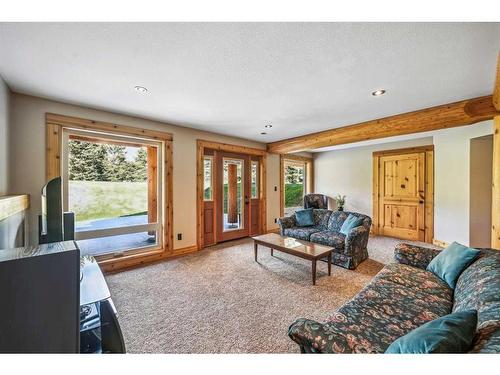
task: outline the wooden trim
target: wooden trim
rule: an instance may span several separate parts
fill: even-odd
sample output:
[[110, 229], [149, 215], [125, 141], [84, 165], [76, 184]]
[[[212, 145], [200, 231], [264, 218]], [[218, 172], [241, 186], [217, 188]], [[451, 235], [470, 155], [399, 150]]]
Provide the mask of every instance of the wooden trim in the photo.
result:
[[313, 158], [311, 157], [307, 157], [298, 155], [288, 154], [284, 154], [283, 156], [285, 160], [298, 161], [307, 163], [313, 161]]
[[372, 235], [379, 235], [379, 210], [380, 212], [379, 203], [379, 164], [380, 160], [379, 156], [374, 155], [373, 158], [372, 191], [372, 225], [370, 231]]
[[431, 151], [434, 151], [434, 145], [425, 145], [427, 146], [423, 146], [406, 148], [390, 150], [385, 150], [377, 151], [373, 152], [373, 156], [379, 156], [398, 155], [415, 153]]
[[174, 247], [173, 242], [173, 168], [173, 140], [166, 140], [164, 148], [165, 154], [164, 159], [165, 165], [164, 178], [164, 182], [163, 184], [165, 192], [164, 207], [164, 216], [166, 220], [164, 223], [164, 248], [165, 252], [172, 252]]
[[425, 161], [426, 165], [425, 170], [426, 174], [425, 179], [425, 242], [430, 243], [432, 242], [434, 235], [434, 150], [428, 150], [425, 154]]
[[29, 195], [24, 194], [22, 195], [12, 195], [0, 196], [0, 221], [5, 219], [11, 216], [28, 209], [30, 204]]
[[126, 134], [138, 137], [145, 137], [151, 139], [161, 140], [163, 141], [172, 140], [173, 138], [171, 133], [164, 132], [136, 127], [86, 119], [50, 113], [46, 113], [46, 122], [52, 124], [79, 129], [86, 129], [95, 131], [98, 130], [105, 132], [118, 133], [122, 135]]
[[266, 150], [249, 147], [230, 144], [216, 142], [212, 141], [202, 140], [198, 139], [197, 142], [198, 147], [207, 148], [212, 149], [218, 151], [223, 151], [236, 153], [240, 153], [255, 156], [264, 156], [267, 154]]
[[498, 55], [497, 67], [496, 74], [496, 78], [493, 93], [493, 99], [492, 99], [494, 107], [496, 108], [496, 110], [500, 111], [500, 52]]
[[134, 142], [130, 142], [115, 140], [107, 139], [107, 140], [97, 137], [77, 135], [78, 134], [70, 134], [69, 137], [70, 140], [74, 140], [99, 144], [109, 144], [128, 147], [144, 147], [145, 145], [140, 143]]
[[496, 116], [494, 120], [493, 149], [493, 160], [492, 183], [492, 217], [491, 240], [491, 247], [500, 250], [500, 116]]
[[432, 244], [438, 246], [445, 248], [449, 246], [449, 243], [436, 239], [432, 239]]
[[[203, 202], [204, 175], [203, 177], [204, 169], [203, 161], [204, 159], [204, 148], [198, 140], [197, 145], [197, 163], [196, 167], [197, 179], [196, 177], [197, 197], [196, 203], [197, 209], [197, 246], [198, 250], [202, 249], [204, 241], [203, 230], [204, 217]], [[212, 186], [212, 192], [214, 192], [214, 186]], [[215, 196], [214, 201], [215, 203]]]
[[292, 138], [267, 144], [268, 152], [283, 154], [293, 152], [369, 140], [449, 128], [473, 124], [482, 121], [491, 119], [500, 113], [493, 105], [493, 96], [485, 96], [442, 105], [374, 120]]
[[270, 233], [274, 233], [279, 234], [280, 232], [280, 228], [272, 228], [274, 229], [269, 229], [265, 231], [266, 234]]
[[61, 160], [62, 130], [60, 125], [52, 124], [47, 123], [46, 128], [46, 180], [48, 181], [54, 178], [61, 176]]
[[177, 256], [189, 254], [198, 251], [198, 247], [197, 245], [194, 245], [190, 246], [176, 249], [175, 248], [171, 256]]
[[260, 220], [261, 225], [260, 232], [265, 233], [267, 229], [267, 156], [263, 155], [259, 160], [259, 172], [260, 170], [259, 179], [259, 188], [260, 210], [261, 217]]
[[280, 155], [280, 181], [280, 185], [279, 189], [280, 197], [279, 196], [280, 202], [280, 217], [284, 217], [284, 159], [284, 155]]

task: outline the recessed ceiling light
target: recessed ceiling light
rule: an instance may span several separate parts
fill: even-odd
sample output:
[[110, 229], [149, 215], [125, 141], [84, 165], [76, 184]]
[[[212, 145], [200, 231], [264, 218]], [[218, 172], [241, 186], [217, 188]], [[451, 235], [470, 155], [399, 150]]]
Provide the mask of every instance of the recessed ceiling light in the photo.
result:
[[142, 93], [147, 93], [148, 91], [148, 89], [142, 86], [135, 86], [134, 88], [137, 92]]
[[272, 128], [272, 125], [270, 124], [266, 125], [265, 124], [265, 128]]
[[262, 135], [266, 135], [268, 133], [264, 132], [259, 133]]
[[385, 94], [386, 92], [386, 90], [382, 89], [378, 89], [380, 90], [373, 91], [372, 94], [374, 96], [380, 96]]

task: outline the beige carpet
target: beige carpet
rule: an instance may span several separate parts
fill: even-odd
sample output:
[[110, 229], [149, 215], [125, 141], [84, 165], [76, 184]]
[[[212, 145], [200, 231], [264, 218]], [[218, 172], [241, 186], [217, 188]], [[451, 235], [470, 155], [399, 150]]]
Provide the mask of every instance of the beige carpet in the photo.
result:
[[401, 241], [385, 237], [376, 237], [369, 240], [369, 259], [362, 263], [354, 272], [332, 265], [332, 275], [327, 277], [327, 263], [319, 261], [317, 285], [312, 287], [310, 262], [276, 251], [272, 258], [268, 249], [260, 248], [258, 264], [254, 261], [252, 241], [247, 239], [216, 246], [188, 256], [107, 276], [107, 280], [117, 309], [128, 352], [139, 353], [298, 353], [298, 346], [287, 337], [287, 328], [296, 318], [303, 317], [322, 321], [334, 310], [354, 296], [387, 263], [392, 261], [394, 245]]

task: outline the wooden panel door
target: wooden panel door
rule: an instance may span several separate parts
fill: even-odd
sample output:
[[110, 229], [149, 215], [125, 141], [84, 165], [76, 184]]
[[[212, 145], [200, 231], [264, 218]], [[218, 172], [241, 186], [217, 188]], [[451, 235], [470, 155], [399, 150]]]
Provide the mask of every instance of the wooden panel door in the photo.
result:
[[380, 156], [378, 165], [379, 193], [378, 230], [379, 234], [403, 239], [425, 241], [425, 168], [426, 162], [425, 151], [398, 155]]

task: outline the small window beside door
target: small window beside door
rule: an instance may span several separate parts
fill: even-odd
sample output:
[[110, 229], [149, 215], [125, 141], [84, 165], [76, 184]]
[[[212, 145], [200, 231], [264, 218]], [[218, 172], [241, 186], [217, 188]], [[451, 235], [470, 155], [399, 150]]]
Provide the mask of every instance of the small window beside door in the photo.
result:
[[259, 197], [259, 162], [252, 159], [251, 164], [251, 198], [254, 199], [258, 199]]
[[211, 156], [205, 156], [204, 159], [204, 190], [203, 188], [204, 194], [204, 201], [212, 201], [213, 199], [213, 157]]

